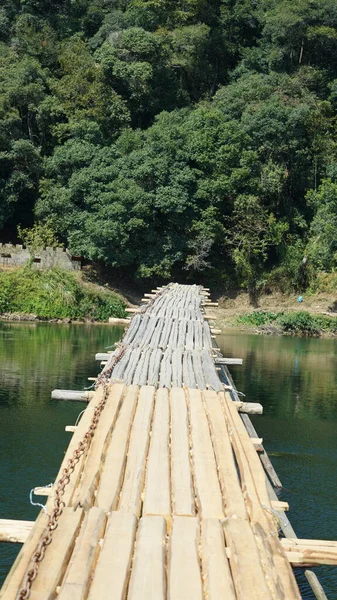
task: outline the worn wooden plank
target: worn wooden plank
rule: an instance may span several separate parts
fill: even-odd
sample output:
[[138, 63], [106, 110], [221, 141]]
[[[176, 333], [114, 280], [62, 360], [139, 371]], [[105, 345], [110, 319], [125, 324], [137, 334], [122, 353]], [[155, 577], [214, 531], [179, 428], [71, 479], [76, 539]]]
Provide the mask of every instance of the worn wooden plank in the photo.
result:
[[233, 583], [226, 551], [223, 528], [221, 522], [217, 519], [204, 519], [201, 523], [201, 556], [204, 591], [204, 596], [209, 600], [236, 600], [236, 595], [234, 590]]
[[218, 470], [218, 474], [224, 500], [225, 510], [226, 516], [243, 519], [248, 519], [247, 511], [243, 497], [233, 453], [225, 419], [217, 392], [211, 391], [203, 391], [203, 397], [204, 403], [209, 422], [210, 429]]
[[69, 560], [74, 548], [75, 543], [84, 515], [84, 511], [80, 509], [75, 511], [71, 508], [64, 508], [63, 512], [58, 522], [58, 526], [53, 533], [52, 543], [47, 548], [45, 556], [39, 567], [38, 575], [31, 590], [30, 600], [52, 600], [55, 596], [57, 587], [60, 585], [68, 564]]
[[179, 388], [172, 388], [170, 395], [171, 423], [171, 475], [172, 497], [172, 512], [176, 515], [191, 515], [195, 515], [194, 493], [192, 481], [189, 450], [188, 423], [188, 415], [185, 395], [183, 390]]
[[143, 490], [146, 460], [148, 450], [152, 416], [154, 407], [155, 397], [155, 388], [151, 386], [143, 386], [140, 391], [137, 408], [131, 433], [130, 441], [123, 485], [121, 491], [118, 510], [128, 513], [133, 513], [139, 518], [141, 507], [141, 494]]
[[92, 584], [89, 591], [88, 600], [125, 600], [128, 586], [136, 532], [137, 522], [135, 515], [131, 514], [125, 514], [118, 512], [112, 512], [110, 516], [103, 542], [102, 549], [95, 568]]
[[284, 600], [288, 600], [287, 596], [281, 595], [277, 596], [273, 595], [266, 582], [266, 575], [255, 536], [248, 521], [234, 518], [229, 518], [224, 523], [224, 528], [227, 548], [229, 548], [229, 560], [235, 591], [238, 600], [269, 600], [277, 598], [284, 598]]
[[162, 515], [168, 518], [171, 513], [171, 509], [169, 449], [170, 418], [169, 411], [169, 394], [167, 389], [162, 388], [157, 391], [150, 446], [147, 462], [147, 466], [144, 493], [143, 509], [142, 515]]
[[100, 549], [99, 542], [104, 533], [106, 518], [104, 511], [96, 507], [92, 507], [88, 512], [83, 523], [79, 536], [76, 542], [75, 547], [58, 596], [58, 600], [83, 600], [86, 598], [92, 575], [92, 570], [96, 562]]
[[168, 600], [202, 600], [203, 596], [201, 575], [199, 562], [198, 549], [200, 537], [198, 519], [194, 517], [184, 517], [174, 516], [172, 531], [169, 543], [168, 562]]
[[206, 414], [203, 405], [201, 393], [199, 390], [186, 389], [188, 408], [190, 416], [192, 451], [192, 461], [199, 515], [203, 518], [224, 518], [224, 512], [222, 496], [217, 471], [217, 467]]
[[166, 600], [165, 554], [166, 523], [164, 518], [160, 516], [145, 516], [140, 519], [135, 548], [133, 564], [128, 594], [128, 600]]
[[79, 505], [87, 509], [92, 506], [102, 464], [102, 459], [106, 451], [117, 417], [122, 401], [125, 388], [124, 384], [114, 384], [111, 389], [108, 396], [102, 417], [99, 421], [88, 454], [84, 467], [83, 475], [77, 488], [75, 489], [74, 494], [70, 502], [71, 506], [75, 506]]
[[259, 550], [264, 567], [269, 588], [275, 596], [282, 594], [288, 599], [299, 599], [300, 595], [295, 579], [284, 551], [278, 539], [277, 532], [277, 523], [273, 517], [270, 501], [266, 485], [266, 479], [261, 464], [229, 394], [219, 394], [228, 424], [231, 430], [231, 439], [240, 471], [242, 487], [252, 527], [258, 540]]
[[109, 445], [106, 452], [104, 467], [100, 480], [95, 501], [95, 504], [106, 511], [115, 510], [124, 476], [124, 472], [127, 456], [130, 433], [137, 404], [139, 389], [137, 386], [130, 386], [127, 390]]

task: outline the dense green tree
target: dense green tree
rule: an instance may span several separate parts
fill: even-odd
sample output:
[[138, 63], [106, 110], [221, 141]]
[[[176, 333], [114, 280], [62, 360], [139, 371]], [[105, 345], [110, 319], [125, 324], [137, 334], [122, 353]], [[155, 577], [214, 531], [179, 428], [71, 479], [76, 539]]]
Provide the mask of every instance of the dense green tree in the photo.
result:
[[0, 11], [0, 227], [7, 240], [18, 224], [29, 227], [35, 218], [52, 221], [60, 240], [87, 258], [129, 270], [139, 277], [194, 277], [198, 271], [221, 280], [229, 278], [255, 292], [261, 281], [304, 286], [311, 268], [329, 270], [336, 268], [336, 206], [337, 10], [334, 0], [261, 0], [55, 0], [3, 0]]

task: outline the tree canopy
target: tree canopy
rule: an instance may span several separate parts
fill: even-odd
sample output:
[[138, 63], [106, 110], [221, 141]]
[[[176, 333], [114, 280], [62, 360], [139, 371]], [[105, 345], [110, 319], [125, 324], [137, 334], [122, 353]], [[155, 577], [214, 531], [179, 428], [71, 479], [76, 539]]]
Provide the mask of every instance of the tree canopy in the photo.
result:
[[53, 222], [54, 234], [75, 253], [117, 269], [126, 269], [137, 278], [194, 278], [198, 272], [223, 283], [230, 281], [253, 290], [278, 272], [294, 286], [306, 260], [314, 270], [334, 270], [337, 266], [337, 177], [336, 147], [337, 73], [337, 8], [334, 0], [263, 0], [259, 3], [248, 0], [60, 0], [51, 3], [44, 0], [4, 1], [0, 13], [0, 238], [13, 241], [17, 228]]

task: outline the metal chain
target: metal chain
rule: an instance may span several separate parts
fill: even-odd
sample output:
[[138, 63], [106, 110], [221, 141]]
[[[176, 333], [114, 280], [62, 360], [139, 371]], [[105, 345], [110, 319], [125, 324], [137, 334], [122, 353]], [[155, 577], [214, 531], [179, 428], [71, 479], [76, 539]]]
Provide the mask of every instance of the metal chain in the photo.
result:
[[84, 453], [89, 447], [96, 430], [101, 414], [106, 404], [108, 396], [108, 380], [112, 370], [117, 363], [122, 357], [125, 351], [125, 347], [121, 346], [118, 354], [114, 356], [111, 367], [103, 374], [98, 377], [96, 384], [96, 390], [100, 386], [104, 386], [104, 393], [102, 399], [94, 410], [93, 416], [88, 430], [78, 444], [72, 455], [69, 459], [67, 465], [63, 470], [60, 478], [56, 483], [54, 501], [54, 508], [49, 516], [48, 523], [33, 555], [31, 564], [24, 577], [22, 585], [17, 596], [17, 600], [29, 600], [32, 585], [37, 576], [40, 564], [44, 557], [48, 545], [51, 543], [53, 532], [58, 526], [58, 520], [63, 511], [65, 504], [62, 499], [63, 495], [77, 464]]

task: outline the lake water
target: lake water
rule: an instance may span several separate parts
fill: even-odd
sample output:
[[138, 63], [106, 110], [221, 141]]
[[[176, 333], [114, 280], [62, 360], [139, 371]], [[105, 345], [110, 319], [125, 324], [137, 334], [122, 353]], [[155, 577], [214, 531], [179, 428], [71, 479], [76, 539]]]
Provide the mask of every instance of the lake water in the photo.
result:
[[[264, 444], [284, 486], [281, 498], [290, 503], [289, 517], [298, 537], [337, 539], [337, 521], [335, 508], [337, 504], [337, 376], [336, 364], [337, 340], [261, 336], [230, 331], [217, 339], [225, 357], [243, 357], [244, 365], [230, 368], [238, 389], [246, 394], [247, 400], [263, 404], [265, 413], [252, 419], [259, 435], [264, 438]], [[30, 505], [29, 494], [31, 488], [51, 483], [56, 475], [71, 434], [64, 432], [65, 425], [74, 424], [84, 404], [51, 401], [50, 395], [53, 388], [80, 389], [89, 384], [86, 377], [98, 374], [99, 367], [93, 356], [120, 339], [123, 329], [104, 325], [59, 325], [35, 323], [23, 324], [0, 323], [0, 518], [35, 520], [39, 509]], [[337, 599], [337, 567], [318, 567], [316, 571], [330, 600]], [[0, 543], [0, 586], [3, 581], [19, 549], [20, 545]], [[304, 600], [314, 600], [301, 570], [297, 569], [300, 587]]]

